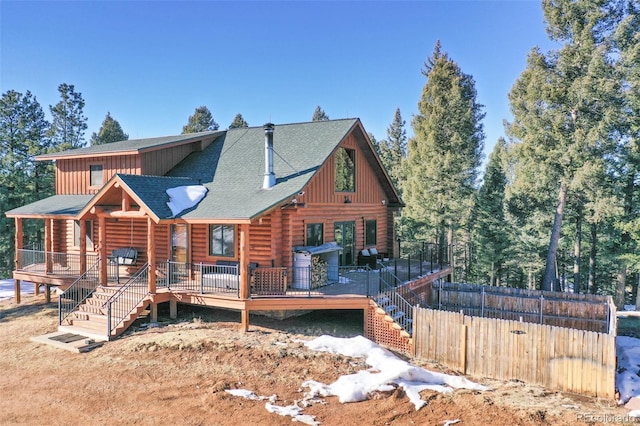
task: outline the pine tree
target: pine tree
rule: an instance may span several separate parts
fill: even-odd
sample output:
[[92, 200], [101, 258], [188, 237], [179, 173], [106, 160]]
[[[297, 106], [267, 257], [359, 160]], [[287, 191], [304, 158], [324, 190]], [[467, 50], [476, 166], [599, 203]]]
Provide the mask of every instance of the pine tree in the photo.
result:
[[404, 210], [402, 221], [406, 237], [420, 239], [433, 239], [442, 243], [446, 234], [449, 244], [453, 243], [453, 232], [456, 227], [464, 227], [468, 219], [480, 164], [484, 137], [481, 121], [484, 116], [481, 105], [477, 103], [474, 78], [462, 72], [458, 65], [443, 52], [438, 41], [431, 57], [427, 60], [423, 73], [427, 79], [418, 108], [420, 113], [413, 118], [414, 137], [409, 141], [405, 182], [403, 186], [403, 197], [407, 206]]
[[90, 145], [97, 145], [121, 141], [128, 140], [129, 138], [128, 134], [124, 133], [118, 121], [112, 118], [112, 117], [108, 111], [107, 114], [98, 133], [93, 133], [90, 139]]
[[182, 134], [193, 133], [218, 130], [219, 126], [214, 120], [212, 115], [209, 109], [205, 106], [201, 106], [196, 108], [194, 114], [188, 118], [188, 123], [183, 127]]
[[403, 168], [407, 153], [407, 142], [406, 131], [404, 128], [406, 122], [402, 118], [399, 107], [395, 112], [393, 121], [389, 126], [387, 130], [387, 138], [377, 143], [377, 150], [382, 162], [386, 169], [394, 185], [397, 189], [401, 189], [404, 178]]
[[[5, 255], [0, 257], [0, 276], [8, 276], [13, 267], [15, 225], [14, 220], [6, 217], [4, 213], [9, 210], [38, 200], [53, 194], [53, 170], [51, 166], [35, 162], [34, 157], [49, 150], [49, 142], [46, 135], [49, 124], [45, 119], [43, 110], [34, 96], [28, 90], [25, 95], [9, 89], [0, 99], [0, 251]], [[23, 230], [24, 240], [33, 242], [37, 241], [41, 226], [34, 221], [25, 223]]]
[[501, 138], [495, 146], [487, 164], [483, 183], [478, 192], [476, 204], [474, 210], [474, 221], [473, 225], [476, 245], [476, 273], [483, 277], [483, 280], [491, 285], [501, 285], [504, 264], [508, 257], [507, 252], [510, 246], [509, 229], [504, 212], [505, 190], [507, 182], [506, 176], [503, 170], [504, 157], [506, 153], [506, 142]]
[[[612, 116], [620, 86], [619, 80], [615, 78], [601, 28], [607, 14], [606, 2], [598, 0], [579, 0], [544, 1], [543, 6], [547, 23], [547, 31], [551, 39], [564, 44], [560, 50], [545, 54], [534, 48], [529, 56], [527, 68], [515, 84], [509, 96], [514, 120], [508, 127], [509, 134], [517, 144], [515, 150], [520, 156], [515, 169], [517, 184], [523, 198], [531, 198], [533, 204], [547, 211], [554, 210], [546, 257], [542, 288], [546, 290], [556, 289], [557, 256], [564, 217], [570, 191], [578, 191], [596, 178], [588, 173], [602, 169], [601, 163], [615, 150], [610, 135], [613, 123], [608, 118]], [[555, 193], [555, 201], [548, 196]]]
[[84, 115], [83, 110], [85, 102], [80, 93], [75, 91], [74, 85], [63, 83], [58, 88], [61, 99], [59, 103], [54, 106], [50, 106], [50, 111], [53, 119], [48, 135], [52, 142], [53, 150], [60, 151], [82, 147], [85, 143], [84, 138], [84, 133], [87, 128], [87, 119]]
[[316, 106], [316, 107], [313, 114], [312, 119], [313, 122], [322, 121], [328, 121], [329, 117], [320, 106]]
[[228, 128], [231, 129], [242, 128], [246, 128], [249, 126], [240, 113], [237, 113], [232, 122], [229, 126]]

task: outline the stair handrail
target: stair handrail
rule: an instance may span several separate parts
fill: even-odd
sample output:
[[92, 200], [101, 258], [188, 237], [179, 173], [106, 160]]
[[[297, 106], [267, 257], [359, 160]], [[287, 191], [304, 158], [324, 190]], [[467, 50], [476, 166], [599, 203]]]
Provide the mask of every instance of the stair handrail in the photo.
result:
[[[94, 293], [96, 288], [101, 284], [98, 277], [99, 271], [100, 257], [96, 262], [89, 268], [58, 296], [58, 315], [59, 325], [62, 325], [63, 321], [72, 313]], [[81, 286], [81, 283], [89, 285], [87, 286]], [[65, 296], [72, 296], [71, 298]]]
[[[124, 320], [149, 294], [147, 283], [149, 264], [145, 263], [122, 287], [103, 303], [102, 308], [106, 307], [107, 315], [107, 337], [110, 338], [112, 331], [120, 325]], [[137, 299], [129, 300], [122, 298], [130, 289], [144, 288], [144, 291], [132, 293], [141, 296]], [[115, 304], [122, 301], [129, 302], [127, 303], [117, 305]], [[138, 284], [144, 283], [144, 287]]]
[[[422, 297], [409, 288], [410, 287], [406, 284], [399, 286], [392, 286], [382, 274], [379, 274], [380, 289], [378, 295], [374, 297], [374, 301], [378, 299], [381, 296], [389, 296], [392, 301], [395, 305], [404, 315], [399, 319], [393, 319], [403, 330], [412, 335], [413, 311], [413, 306], [407, 299], [406, 295], [411, 295], [414, 300], [416, 300], [418, 305], [422, 305], [429, 306]], [[399, 282], [398, 278], [390, 271], [385, 271], [385, 275], [390, 276], [394, 282]], [[402, 293], [397, 290], [402, 289]]]

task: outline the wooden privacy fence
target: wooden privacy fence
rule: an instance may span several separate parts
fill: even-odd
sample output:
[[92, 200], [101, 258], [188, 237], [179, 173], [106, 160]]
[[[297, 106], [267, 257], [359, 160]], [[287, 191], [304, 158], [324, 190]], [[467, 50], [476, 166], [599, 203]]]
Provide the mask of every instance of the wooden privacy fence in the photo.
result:
[[614, 398], [616, 361], [615, 334], [610, 334], [508, 320], [475, 317], [453, 312], [440, 311], [414, 307], [414, 348], [416, 357], [437, 361], [464, 374], [507, 380], [515, 379], [534, 384], [538, 384], [554, 390], [573, 392], [606, 398]]
[[459, 283], [440, 282], [412, 286], [413, 291], [419, 294], [427, 303], [429, 307], [440, 310], [459, 312], [473, 316], [506, 319], [542, 324], [608, 333], [615, 333], [616, 327], [615, 307], [610, 296], [543, 291]]

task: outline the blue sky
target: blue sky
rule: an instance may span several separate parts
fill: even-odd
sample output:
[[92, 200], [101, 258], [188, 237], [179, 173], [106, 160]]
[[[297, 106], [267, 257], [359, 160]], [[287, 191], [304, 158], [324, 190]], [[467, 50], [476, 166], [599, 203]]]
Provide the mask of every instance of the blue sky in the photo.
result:
[[86, 102], [85, 114], [88, 118], [87, 140], [100, 126], [108, 110], [132, 138], [178, 134], [196, 107], [206, 105], [222, 128], [226, 128], [238, 112], [252, 125], [309, 121], [317, 104], [332, 118], [359, 117], [367, 130], [382, 140], [398, 106], [412, 135], [411, 124], [426, 78], [420, 73], [438, 38], [444, 51], [475, 79], [479, 103], [485, 105], [486, 153], [503, 133], [503, 120], [509, 118], [508, 91], [525, 67], [527, 54], [534, 45], [549, 50], [540, 1], [343, 1], [310, 2], [128, 1], [19, 2], [3, 0], [0, 5], [0, 88], [3, 93], [11, 89], [23, 92], [32, 91], [49, 117], [49, 106], [59, 102], [57, 88], [60, 83], [74, 84]]

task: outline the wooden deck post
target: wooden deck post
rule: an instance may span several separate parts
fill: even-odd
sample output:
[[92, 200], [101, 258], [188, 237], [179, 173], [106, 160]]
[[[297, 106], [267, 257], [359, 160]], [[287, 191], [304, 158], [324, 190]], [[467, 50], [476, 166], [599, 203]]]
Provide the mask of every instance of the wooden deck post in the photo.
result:
[[98, 215], [99, 229], [99, 234], [98, 238], [99, 242], [99, 252], [100, 262], [99, 269], [100, 283], [103, 285], [107, 285], [107, 279], [108, 281], [107, 273], [108, 261], [107, 257], [106, 226], [106, 219], [104, 215]]
[[46, 303], [50, 303], [51, 301], [51, 286], [47, 284], [45, 284], [45, 299]]
[[149, 216], [147, 219], [147, 258], [149, 266], [148, 273], [148, 289], [149, 293], [154, 294], [156, 293], [156, 267], [155, 244], [155, 223]]
[[241, 323], [242, 331], [246, 332], [249, 328], [249, 310], [245, 309], [241, 310]]
[[23, 247], [23, 232], [22, 219], [16, 217], [15, 220], [15, 259], [14, 257], [15, 263], [15, 270], [18, 270], [20, 265], [19, 258], [20, 251]]
[[53, 269], [52, 248], [52, 223], [53, 223], [51, 219], [45, 219], [45, 273], [51, 273]]
[[15, 302], [16, 304], [20, 304], [21, 302], [20, 294], [21, 280], [17, 279], [14, 279], [14, 284]]
[[172, 300], [169, 301], [170, 313], [170, 318], [173, 319], [177, 319], [177, 301], [172, 299]]
[[158, 318], [158, 314], [157, 303], [153, 302], [152, 302], [150, 306], [150, 322], [153, 323], [157, 323]]
[[86, 272], [87, 268], [86, 261], [86, 252], [87, 254], [86, 245], [86, 235], [87, 237], [86, 221], [80, 220], [79, 224], [80, 228], [80, 260], [79, 258], [80, 266], [80, 275], [82, 275]]
[[239, 264], [240, 270], [240, 299], [247, 300], [250, 294], [249, 283], [249, 224], [242, 224], [239, 226], [240, 230], [240, 249], [239, 254], [240, 260]]

